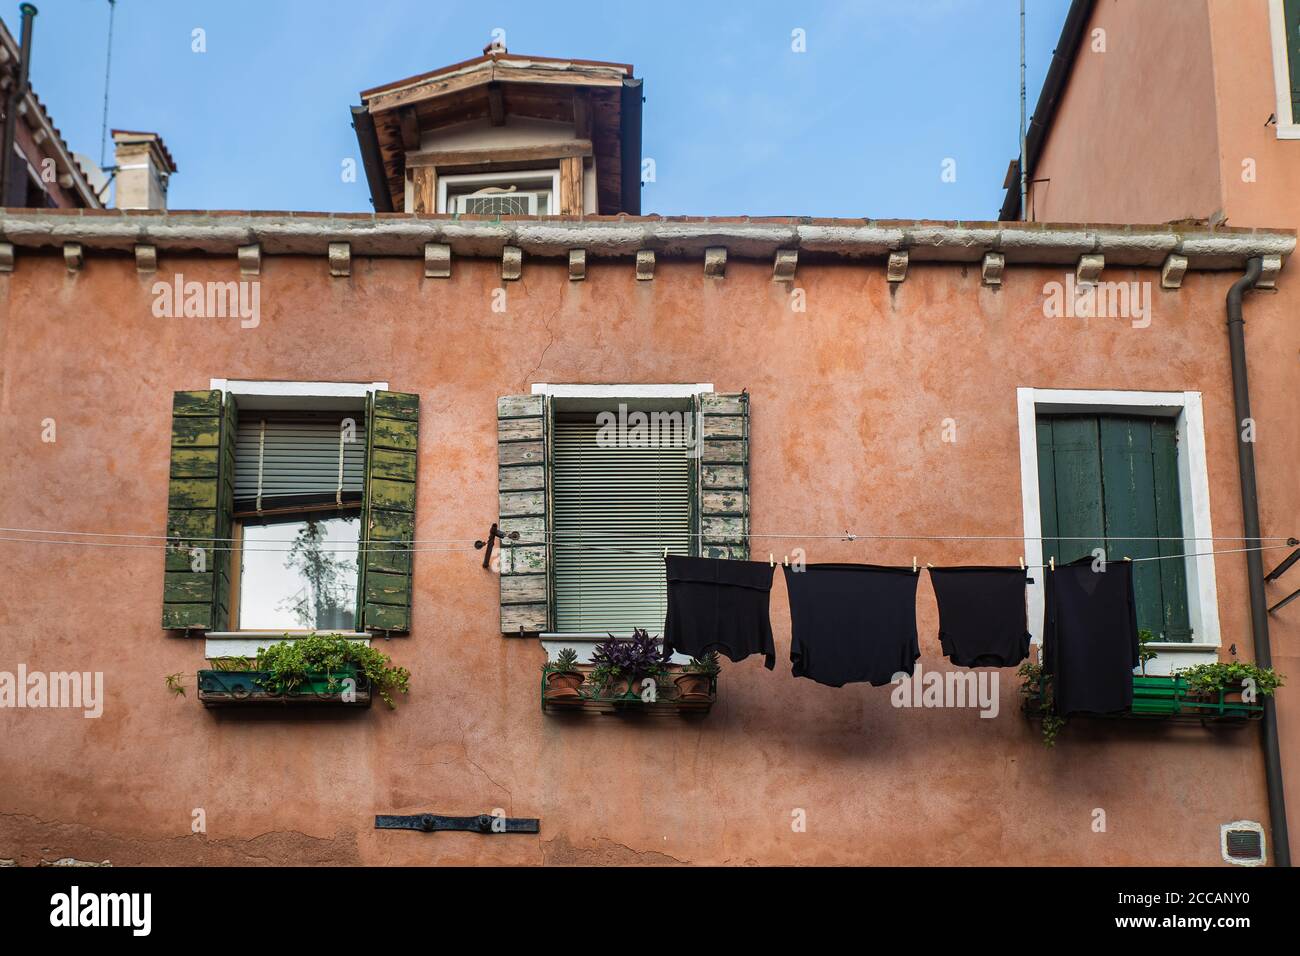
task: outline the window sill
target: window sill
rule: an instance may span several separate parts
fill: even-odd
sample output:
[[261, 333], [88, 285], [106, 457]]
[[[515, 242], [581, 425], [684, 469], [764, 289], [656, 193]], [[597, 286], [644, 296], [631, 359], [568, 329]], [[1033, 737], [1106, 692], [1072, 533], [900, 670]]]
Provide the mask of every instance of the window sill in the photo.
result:
[[1150, 642], [1146, 646], [1158, 654], [1146, 664], [1146, 674], [1152, 676], [1168, 676], [1176, 669], [1180, 669], [1204, 663], [1213, 663], [1219, 660], [1220, 645], [1198, 642]]
[[334, 637], [360, 641], [366, 645], [370, 645], [370, 636], [355, 631], [329, 630], [287, 634], [283, 631], [268, 631], [249, 630], [228, 632], [208, 632], [206, 636], [204, 657], [208, 659], [223, 657], [255, 657], [259, 648], [309, 636]]

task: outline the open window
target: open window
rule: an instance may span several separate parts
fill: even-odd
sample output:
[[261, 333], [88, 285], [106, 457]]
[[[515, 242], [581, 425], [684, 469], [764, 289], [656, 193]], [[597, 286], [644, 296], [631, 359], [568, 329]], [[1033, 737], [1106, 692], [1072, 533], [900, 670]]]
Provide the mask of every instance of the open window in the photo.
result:
[[163, 626], [170, 629], [234, 634], [338, 631], [401, 633], [409, 632], [419, 397], [365, 385], [221, 382], [226, 388], [174, 394]]
[[360, 523], [365, 473], [365, 404], [358, 399], [353, 406], [284, 410], [248, 408], [240, 415], [236, 442], [231, 577], [231, 630], [355, 630], [358, 617]]

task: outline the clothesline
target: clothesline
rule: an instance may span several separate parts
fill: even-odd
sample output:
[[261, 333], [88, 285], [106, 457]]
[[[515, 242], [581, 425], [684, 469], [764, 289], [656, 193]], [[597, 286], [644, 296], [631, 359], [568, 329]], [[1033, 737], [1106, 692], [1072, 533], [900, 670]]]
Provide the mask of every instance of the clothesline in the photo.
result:
[[[870, 534], [847, 531], [837, 534], [805, 534], [762, 532], [736, 532], [723, 535], [705, 532], [673, 531], [638, 532], [528, 531], [529, 538], [613, 538], [617, 540], [662, 539], [666, 537], [715, 538], [763, 538], [793, 540], [837, 540], [849, 542], [862, 540], [939, 541], [1096, 541], [1101, 540], [1135, 542], [1153, 541], [1283, 541], [1294, 547], [1295, 537], [1288, 535], [1262, 536], [1138, 536], [1092, 535], [1083, 536], [1010, 534], [1006, 535]], [[231, 537], [163, 535], [153, 534], [0, 527], [0, 534], [35, 534], [56, 536], [122, 538], [170, 542], [179, 541], [232, 542], [239, 539]], [[480, 539], [473, 537], [451, 537], [447, 538], [412, 538], [409, 544], [445, 544], [472, 543]], [[294, 538], [260, 539], [267, 543], [294, 543]], [[511, 544], [520, 543], [512, 539]]]
[[[151, 543], [101, 542], [78, 540], [35, 538], [20, 538], [0, 536], [0, 542], [126, 549], [169, 550], [182, 553], [198, 546], [197, 541], [227, 542], [233, 539], [183, 538], [184, 544], [177, 545], [178, 539], [166, 539]], [[342, 546], [312, 548], [315, 553], [361, 554], [374, 553], [466, 553], [480, 551], [475, 547], [409, 547], [402, 543], [386, 542], [380, 547]], [[1137, 562], [1168, 560], [1284, 549], [1291, 548], [1291, 543], [1160, 556], [1116, 559]], [[660, 555], [665, 550], [661, 547], [623, 547], [595, 544], [563, 545], [566, 549], [625, 555]], [[294, 548], [240, 547], [209, 545], [201, 549], [221, 553], [238, 551], [280, 553], [289, 553]], [[546, 546], [544, 541], [523, 540], [510, 542], [516, 546]], [[1053, 564], [1025, 564], [1027, 570], [1053, 568]]]

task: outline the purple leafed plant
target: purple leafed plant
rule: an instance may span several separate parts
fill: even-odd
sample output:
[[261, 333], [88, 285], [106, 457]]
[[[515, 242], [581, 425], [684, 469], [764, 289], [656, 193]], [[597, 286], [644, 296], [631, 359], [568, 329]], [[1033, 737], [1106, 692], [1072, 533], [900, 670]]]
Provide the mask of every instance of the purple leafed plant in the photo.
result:
[[631, 639], [620, 639], [612, 636], [596, 645], [592, 653], [592, 662], [601, 676], [608, 679], [625, 678], [632, 680], [647, 677], [660, 677], [665, 673], [667, 660], [660, 640], [649, 635], [645, 629], [636, 628]]

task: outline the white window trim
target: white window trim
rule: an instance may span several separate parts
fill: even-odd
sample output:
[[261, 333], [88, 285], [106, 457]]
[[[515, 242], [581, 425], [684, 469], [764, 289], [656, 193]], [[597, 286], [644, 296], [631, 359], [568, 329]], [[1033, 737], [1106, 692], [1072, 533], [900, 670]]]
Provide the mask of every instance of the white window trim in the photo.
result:
[[[561, 398], [610, 398], [629, 399], [652, 398], [684, 398], [715, 391], [712, 383], [640, 384], [569, 384], [533, 383], [530, 393]], [[568, 646], [577, 652], [579, 663], [590, 663], [591, 653], [597, 643], [608, 638], [608, 634], [580, 634], [553, 632], [546, 632], [539, 635], [543, 647], [546, 651], [548, 661], [554, 661], [559, 651]], [[690, 662], [690, 656], [678, 653], [669, 658], [672, 663], [685, 664]]]
[[1284, 0], [1269, 0], [1270, 33], [1276, 98], [1275, 116], [1276, 120], [1276, 138], [1281, 139], [1300, 139], [1300, 124], [1292, 114], [1291, 94], [1289, 76], [1289, 57], [1285, 21]]
[[364, 398], [373, 391], [388, 390], [388, 382], [355, 383], [347, 382], [281, 381], [235, 380], [211, 378], [209, 389], [219, 389], [236, 396], [319, 399], [344, 398]]
[[485, 173], [438, 176], [437, 185], [436, 212], [446, 214], [448, 203], [448, 185], [474, 185], [489, 186], [495, 184], [535, 181], [539, 183], [545, 183], [551, 192], [551, 201], [548, 215], [557, 215], [560, 192], [560, 173], [557, 169], [519, 170], [504, 170]]
[[646, 384], [614, 384], [602, 385], [534, 383], [531, 387], [531, 394], [565, 398], [622, 398], [629, 399], [652, 398], [683, 398], [715, 391], [712, 383]]
[[[1041, 506], [1038, 475], [1037, 416], [1041, 413], [1120, 413], [1166, 415], [1176, 420], [1181, 515], [1185, 541], [1189, 621], [1195, 641], [1188, 643], [1157, 642], [1149, 645], [1159, 655], [1147, 664], [1146, 674], [1167, 674], [1177, 668], [1217, 661], [1221, 640], [1214, 558], [1210, 556], [1193, 557], [1189, 555], [1214, 550], [1201, 393], [1103, 390], [1041, 389], [1022, 387], [1017, 389], [1025, 560], [1032, 567], [1043, 563]], [[1045, 592], [1044, 571], [1035, 570], [1028, 592], [1029, 624], [1034, 643], [1041, 644]]]
[[[388, 382], [355, 383], [337, 382], [238, 380], [211, 378], [209, 388], [221, 390], [232, 395], [258, 399], [302, 400], [313, 402], [322, 399], [363, 399], [372, 392], [388, 390]], [[255, 657], [258, 648], [305, 637], [309, 634], [288, 634], [278, 631], [251, 631], [208, 632], [205, 636], [205, 658], [236, 656]], [[343, 637], [369, 645], [369, 639], [353, 631], [337, 631], [323, 630], [314, 632], [317, 636]]]

